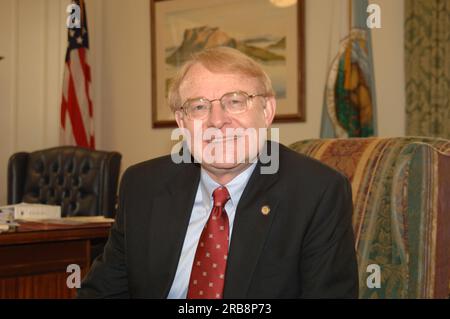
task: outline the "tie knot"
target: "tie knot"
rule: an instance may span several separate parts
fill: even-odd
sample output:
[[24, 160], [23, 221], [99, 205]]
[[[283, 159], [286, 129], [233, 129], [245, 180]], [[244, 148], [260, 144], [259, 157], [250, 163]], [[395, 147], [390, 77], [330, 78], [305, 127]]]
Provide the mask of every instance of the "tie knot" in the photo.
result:
[[230, 198], [229, 192], [228, 191], [226, 187], [222, 186], [216, 188], [213, 193], [214, 206], [219, 206], [224, 207], [226, 203]]

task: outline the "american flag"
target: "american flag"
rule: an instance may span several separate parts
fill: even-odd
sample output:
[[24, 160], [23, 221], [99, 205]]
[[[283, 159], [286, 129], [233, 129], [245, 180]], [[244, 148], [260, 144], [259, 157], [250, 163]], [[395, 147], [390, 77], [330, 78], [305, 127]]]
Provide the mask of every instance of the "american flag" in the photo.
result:
[[81, 28], [72, 28], [68, 29], [68, 45], [65, 60], [61, 106], [60, 144], [65, 145], [75, 145], [95, 149], [93, 106], [91, 94], [91, 72], [88, 59], [89, 46], [87, 24], [84, 1], [72, 1], [80, 7]]

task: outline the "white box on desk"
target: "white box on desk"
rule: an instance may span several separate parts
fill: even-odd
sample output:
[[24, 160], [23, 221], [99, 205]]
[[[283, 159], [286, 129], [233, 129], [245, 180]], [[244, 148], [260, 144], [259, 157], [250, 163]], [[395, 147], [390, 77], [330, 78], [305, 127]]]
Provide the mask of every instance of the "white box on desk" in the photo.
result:
[[61, 206], [52, 205], [38, 204], [20, 203], [20, 204], [11, 205], [0, 207], [0, 211], [11, 211], [13, 214], [15, 220], [19, 219], [24, 220], [33, 220], [52, 219], [56, 219], [61, 218]]

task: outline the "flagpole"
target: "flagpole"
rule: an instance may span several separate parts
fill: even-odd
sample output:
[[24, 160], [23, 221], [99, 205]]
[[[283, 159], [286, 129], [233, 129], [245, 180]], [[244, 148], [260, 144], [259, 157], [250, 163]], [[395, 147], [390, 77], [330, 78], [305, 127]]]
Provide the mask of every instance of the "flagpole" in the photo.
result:
[[348, 0], [348, 34], [350, 34], [352, 27], [352, 0]]
[[84, 0], [79, 0], [80, 12], [81, 13], [80, 16], [80, 25], [83, 26], [84, 24]]
[[351, 62], [352, 46], [351, 32], [352, 28], [352, 0], [348, 0], [348, 34], [349, 40], [347, 46], [347, 48], [345, 54], [345, 74], [344, 87], [348, 90], [352, 89], [351, 88], [351, 80], [352, 66]]

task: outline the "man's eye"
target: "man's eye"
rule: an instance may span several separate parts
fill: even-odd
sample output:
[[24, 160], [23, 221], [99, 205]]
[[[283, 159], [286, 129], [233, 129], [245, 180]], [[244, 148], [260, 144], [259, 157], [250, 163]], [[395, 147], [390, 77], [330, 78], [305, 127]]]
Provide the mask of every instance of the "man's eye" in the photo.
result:
[[192, 108], [193, 111], [202, 111], [207, 109], [207, 106], [205, 105], [200, 104], [196, 105], [193, 105]]
[[229, 102], [232, 107], [241, 107], [244, 103], [245, 102], [240, 99], [234, 99]]

